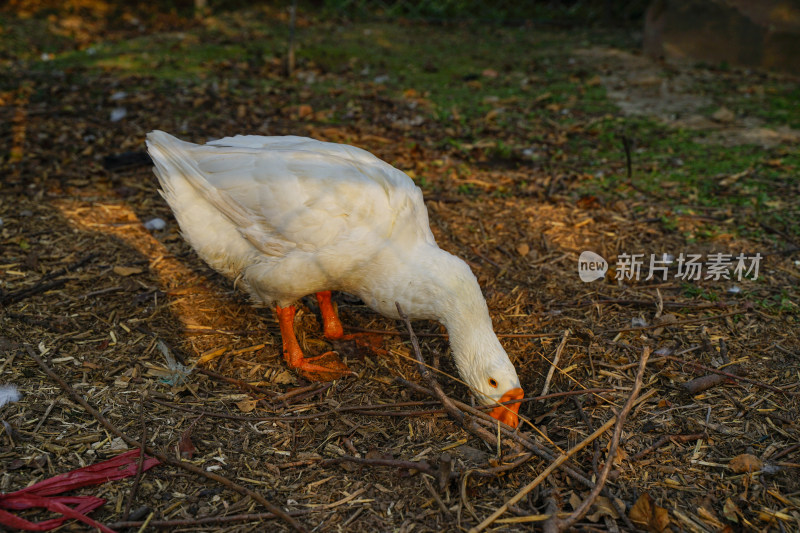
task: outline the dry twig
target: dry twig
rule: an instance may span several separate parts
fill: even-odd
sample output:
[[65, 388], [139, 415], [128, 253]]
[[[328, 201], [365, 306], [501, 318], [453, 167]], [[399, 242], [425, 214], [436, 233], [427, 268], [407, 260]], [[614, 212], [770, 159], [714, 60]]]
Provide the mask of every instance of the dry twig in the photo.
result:
[[484, 530], [509, 509], [509, 507], [517, 503], [531, 491], [544, 481], [548, 476], [571, 457], [581, 450], [612, 427], [616, 420], [616, 417], [612, 417], [606, 423], [576, 446], [567, 452], [562, 454], [544, 470], [532, 481], [522, 489], [513, 497], [477, 526], [470, 529], [470, 533], [477, 533]]
[[[157, 528], [169, 528], [171, 529], [184, 527], [193, 528], [238, 522], [260, 522], [277, 518], [277, 515], [270, 513], [254, 513], [247, 514], [205, 517], [190, 519], [160, 520], [140, 521], [122, 521], [109, 524], [112, 529], [133, 528], [139, 528], [146, 524], [148, 527]], [[323, 508], [315, 508], [305, 510], [289, 511], [285, 512], [292, 517], [302, 516], [326, 510]]]
[[659, 328], [672, 328], [684, 325], [691, 324], [724, 318], [739, 314], [743, 314], [749, 311], [749, 307], [746, 307], [734, 310], [730, 312], [704, 317], [683, 320], [670, 323], [656, 323], [645, 326], [610, 329], [598, 332], [597, 335], [610, 334], [615, 334], [625, 332], [636, 332]]
[[800, 396], [800, 392], [789, 391], [767, 384], [763, 382], [713, 368], [697, 363], [687, 361], [671, 355], [666, 355], [661, 358], [667, 359], [705, 371], [723, 376], [733, 380], [741, 381], [752, 384], [761, 388], [784, 394], [795, 396]]
[[135, 478], [131, 489], [127, 499], [123, 516], [123, 521], [127, 521], [129, 517], [132, 504], [135, 499], [143, 472], [143, 468], [145, 459], [145, 447], [148, 435], [147, 426], [144, 415], [144, 393], [142, 393], [140, 399], [140, 424], [142, 428], [141, 444], [140, 449], [139, 461]]
[[621, 436], [624, 423], [628, 414], [633, 407], [642, 386], [643, 377], [651, 351], [650, 347], [645, 347], [640, 360], [639, 366], [630, 395], [626, 403], [617, 416], [616, 426], [609, 447], [605, 465], [597, 479], [595, 487], [569, 517], [559, 522], [559, 531], [567, 530], [583, 517], [596, 500], [600, 493], [612, 468]]
[[543, 396], [547, 394], [549, 389], [550, 383], [555, 370], [557, 367], [562, 353], [565, 346], [570, 333], [568, 329], [564, 331], [562, 339], [560, 344], [557, 349], [553, 360], [550, 364], [550, 366], [541, 394]]
[[284, 511], [267, 500], [261, 495], [224, 477], [205, 470], [191, 463], [178, 460], [160, 453], [133, 439], [121, 431], [92, 406], [59, 376], [39, 357], [35, 353], [29, 345], [25, 345], [28, 354], [42, 369], [50, 378], [57, 382], [70, 397], [79, 404], [102, 425], [109, 431], [120, 438], [130, 446], [134, 448], [144, 448], [146, 453], [156, 458], [163, 463], [169, 464], [217, 482], [243, 495], [248, 496], [262, 505], [275, 515], [291, 525], [296, 531], [305, 532], [305, 528]]
[[400, 316], [404, 321], [408, 330], [415, 356], [417, 360], [420, 372], [423, 378], [428, 382], [432, 389], [435, 397], [441, 402], [445, 409], [459, 424], [472, 433], [491, 445], [497, 443], [494, 435], [476, 424], [475, 420], [468, 418], [443, 391], [434, 377], [428, 370], [423, 360], [417, 339], [415, 335], [409, 319], [402, 309], [399, 303], [395, 303]]

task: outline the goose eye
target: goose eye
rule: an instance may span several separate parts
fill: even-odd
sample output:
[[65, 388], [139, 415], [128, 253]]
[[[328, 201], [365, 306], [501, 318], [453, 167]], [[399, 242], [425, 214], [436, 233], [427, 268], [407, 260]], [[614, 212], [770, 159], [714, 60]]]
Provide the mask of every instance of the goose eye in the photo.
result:
[[498, 383], [497, 382], [494, 378], [490, 378], [488, 381], [490, 386], [494, 388], [496, 388], [498, 387]]

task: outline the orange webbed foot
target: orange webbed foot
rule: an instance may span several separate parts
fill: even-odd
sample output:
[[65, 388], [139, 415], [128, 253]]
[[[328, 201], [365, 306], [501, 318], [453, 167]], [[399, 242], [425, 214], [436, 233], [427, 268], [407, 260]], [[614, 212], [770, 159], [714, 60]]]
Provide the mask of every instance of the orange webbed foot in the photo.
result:
[[284, 358], [290, 368], [297, 369], [304, 378], [314, 381], [329, 381], [353, 374], [349, 369], [334, 352], [327, 352], [318, 356], [305, 358], [296, 338], [293, 325], [295, 314], [295, 309], [292, 305], [284, 308], [276, 306], [283, 344]]
[[336, 341], [350, 341], [358, 347], [365, 349], [378, 355], [388, 355], [388, 351], [383, 348], [383, 343], [385, 338], [383, 335], [372, 333], [353, 333], [344, 335]]
[[[335, 346], [345, 352], [356, 352], [360, 349], [366, 349], [374, 353], [385, 356], [388, 352], [382, 348], [383, 342], [383, 337], [372, 333], [354, 333], [345, 335], [342, 325], [331, 300], [331, 291], [316, 292], [316, 296], [323, 322], [323, 328], [325, 337], [333, 342]], [[349, 344], [341, 341], [351, 341]]]
[[300, 361], [296, 361], [296, 366], [291, 363], [289, 365], [297, 369], [302, 376], [311, 381], [329, 381], [342, 378], [347, 375], [355, 375], [341, 360], [336, 352], [330, 351], [317, 356], [311, 357], [303, 357]]

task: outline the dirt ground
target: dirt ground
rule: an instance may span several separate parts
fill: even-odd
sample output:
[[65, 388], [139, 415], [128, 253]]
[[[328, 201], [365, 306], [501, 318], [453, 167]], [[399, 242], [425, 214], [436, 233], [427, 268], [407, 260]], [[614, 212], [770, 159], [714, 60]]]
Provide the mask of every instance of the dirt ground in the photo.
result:
[[[211, 271], [184, 242], [147, 163], [103, 168], [103, 157], [142, 149], [145, 132], [155, 128], [179, 132], [182, 118], [170, 114], [156, 83], [141, 79], [142, 89], [124, 98], [131, 120], [110, 123], [98, 119], [97, 102], [77, 90], [31, 74], [29, 88], [5, 95], [1, 121], [15, 126], [1, 137], [25, 156], [5, 159], [0, 194], [0, 384], [16, 384], [23, 398], [1, 408], [0, 491], [8, 493], [52, 476], [114, 456], [130, 447], [76, 402], [27, 354], [30, 349], [119, 430], [172, 458], [180, 458], [260, 494], [312, 531], [458, 531], [476, 527], [554, 462], [535, 455], [518, 462], [526, 450], [508, 436], [490, 446], [459, 425], [433, 400], [395, 378], [421, 382], [403, 324], [378, 316], [347, 294], [334, 297], [347, 332], [378, 331], [365, 342], [323, 342], [316, 303], [307, 297], [298, 308], [297, 332], [308, 354], [336, 349], [359, 376], [322, 384], [309, 383], [285, 368], [274, 311], [253, 307], [232, 283]], [[658, 198], [633, 191], [627, 200], [605, 201], [573, 194], [590, 177], [578, 169], [533, 163], [472, 162], [430, 140], [447, 134], [434, 128], [421, 135], [396, 125], [416, 112], [394, 100], [364, 98], [360, 118], [333, 126], [288, 113], [268, 114], [227, 133], [263, 132], [257, 122], [269, 116], [269, 135], [296, 134], [359, 145], [426, 182], [425, 191], [432, 227], [441, 247], [467, 260], [481, 283], [500, 339], [516, 366], [527, 395], [573, 392], [524, 403], [519, 435], [558, 456], [576, 446], [618, 413], [629, 397], [641, 355], [651, 351], [637, 402], [625, 420], [617, 453], [608, 457], [612, 428], [567, 460], [571, 473], [559, 467], [491, 524], [491, 531], [528, 531], [542, 524], [553, 509], [568, 514], [585, 498], [608, 460], [613, 463], [605, 491], [574, 528], [583, 531], [666, 531], [800, 531], [799, 432], [800, 346], [797, 306], [798, 252], [769, 240], [735, 235], [736, 221], [724, 211], [712, 214], [724, 230], [711, 241], [690, 242], [660, 221], [668, 207]], [[286, 521], [242, 515], [266, 512], [261, 503], [223, 484], [164, 463], [145, 472], [135, 490], [128, 524], [121, 524], [134, 478], [76, 490], [109, 500], [90, 516], [116, 530], [162, 527], [172, 531], [289, 531]], [[759, 281], [706, 280], [689, 290], [680, 280], [614, 280], [616, 260], [624, 253], [708, 253], [761, 254]], [[415, 322], [423, 354], [448, 396], [470, 403], [468, 390], [449, 376], [458, 376], [439, 324]], [[201, 87], [187, 87], [185, 97], [230, 118], [186, 139], [203, 142], [207, 133], [232, 129], [247, 98], [216, 99]], [[604, 280], [584, 284], [578, 276], [578, 256], [587, 248], [606, 258], [612, 267]], [[689, 380], [713, 374], [713, 368], [734, 374], [703, 390], [686, 390]], [[52, 87], [54, 106], [29, 99], [40, 87]], [[776, 293], [795, 304], [777, 308], [757, 304]], [[704, 223], [702, 215], [677, 217], [683, 231]], [[92, 81], [110, 95], [120, 90], [111, 76]], [[648, 85], [605, 77], [608, 88]], [[145, 224], [158, 217], [167, 223], [163, 229], [148, 229]], [[584, 51], [574, 57], [597, 65], [600, 60]], [[623, 160], [609, 164], [609, 172], [624, 172]], [[102, 117], [119, 104], [104, 100]], [[71, 522], [63, 530], [84, 530], [87, 526]], [[20, 512], [39, 521], [46, 513]], [[558, 123], [544, 133], [559, 136]], [[725, 296], [705, 299], [708, 290]]]

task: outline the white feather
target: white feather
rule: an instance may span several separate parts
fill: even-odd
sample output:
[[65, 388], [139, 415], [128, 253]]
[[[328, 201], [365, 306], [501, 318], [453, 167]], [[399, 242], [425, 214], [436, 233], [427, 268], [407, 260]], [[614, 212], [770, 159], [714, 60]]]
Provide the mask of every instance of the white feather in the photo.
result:
[[17, 402], [21, 399], [21, 395], [18, 390], [16, 386], [12, 384], [5, 384], [0, 386], [0, 409], [7, 404]]

